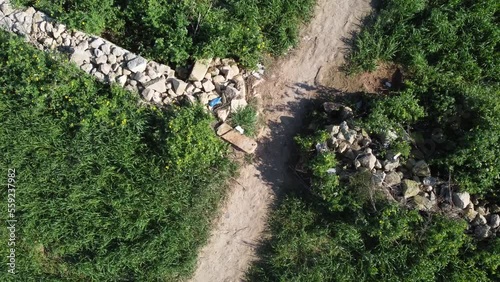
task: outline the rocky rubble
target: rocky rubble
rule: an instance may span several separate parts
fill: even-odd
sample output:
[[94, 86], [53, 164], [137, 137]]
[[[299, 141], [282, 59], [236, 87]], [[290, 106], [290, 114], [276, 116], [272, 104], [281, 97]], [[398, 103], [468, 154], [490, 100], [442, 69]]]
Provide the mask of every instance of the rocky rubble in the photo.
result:
[[426, 212], [445, 212], [464, 218], [469, 224], [468, 232], [480, 239], [493, 237], [500, 233], [500, 208], [496, 205], [490, 205], [485, 201], [480, 201], [466, 192], [459, 192], [457, 186], [444, 180], [432, 176], [431, 169], [425, 160], [418, 160], [410, 159], [404, 162], [399, 159], [401, 154], [388, 152], [385, 158], [381, 158], [379, 148], [383, 148], [395, 138], [370, 137], [363, 129], [351, 125], [352, 109], [335, 103], [327, 102], [323, 104], [323, 110], [330, 115], [334, 115], [337, 119], [342, 121], [338, 124], [331, 124], [324, 127], [330, 136], [326, 144], [317, 144], [316, 149], [320, 154], [330, 151], [335, 152], [342, 165], [343, 169], [337, 168], [336, 171], [344, 171], [338, 175], [345, 179], [358, 171], [368, 171], [372, 173], [371, 184], [374, 189], [383, 189], [384, 194], [390, 194], [392, 199], [416, 209]]
[[[161, 105], [171, 103], [175, 100], [186, 99], [190, 101], [198, 100], [205, 105], [209, 105], [214, 99], [221, 98], [221, 103], [212, 103], [210, 108], [229, 108], [229, 112], [234, 112], [239, 108], [247, 105], [246, 98], [246, 78], [250, 77], [254, 84], [256, 80], [262, 80], [263, 66], [257, 72], [247, 73], [241, 71], [233, 60], [229, 59], [200, 60], [195, 63], [187, 81], [183, 81], [175, 76], [175, 71], [168, 66], [151, 61], [122, 48], [102, 38], [67, 29], [65, 25], [59, 24], [44, 14], [30, 7], [24, 10], [14, 10], [7, 1], [3, 0], [0, 3], [0, 27], [4, 29], [26, 37], [32, 43], [41, 49], [55, 50], [68, 53], [69, 59], [84, 71], [105, 82], [117, 84], [129, 90], [139, 92], [146, 101]], [[227, 115], [218, 114], [223, 122]]]
[[0, 0], [0, 28], [24, 36], [27, 40], [42, 50], [54, 50], [68, 54], [69, 60], [76, 64], [80, 69], [104, 82], [116, 84], [130, 91], [138, 92], [145, 101], [161, 106], [167, 105], [179, 101], [186, 101], [190, 103], [197, 101], [206, 106], [208, 111], [212, 111], [219, 120], [223, 122], [233, 113], [239, 109], [247, 106], [247, 84], [252, 88], [263, 81], [264, 67], [260, 64], [258, 70], [250, 73], [240, 70], [235, 60], [218, 58], [196, 61], [186, 81], [176, 77], [176, 72], [168, 66], [146, 59], [99, 37], [68, 29], [63, 25], [56, 22], [44, 14], [30, 7], [24, 10], [14, 10], [6, 0]]

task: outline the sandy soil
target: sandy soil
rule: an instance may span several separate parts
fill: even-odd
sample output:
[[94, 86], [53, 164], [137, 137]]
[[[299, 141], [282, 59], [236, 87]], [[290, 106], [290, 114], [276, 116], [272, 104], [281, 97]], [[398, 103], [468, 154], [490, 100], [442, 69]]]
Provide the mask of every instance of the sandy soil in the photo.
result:
[[227, 200], [217, 220], [207, 245], [202, 249], [198, 259], [197, 268], [191, 281], [200, 282], [242, 281], [245, 273], [251, 262], [256, 259], [255, 251], [264, 235], [269, 210], [280, 190], [295, 185], [302, 185], [290, 168], [290, 158], [293, 151], [293, 137], [301, 127], [301, 122], [311, 103], [310, 98], [315, 96], [319, 86], [327, 81], [330, 87], [336, 87], [340, 90], [353, 91], [362, 89], [362, 84], [356, 79], [349, 78], [342, 75], [332, 76], [332, 71], [342, 65], [347, 47], [345, 42], [359, 27], [360, 22], [372, 9], [371, 0], [318, 0], [314, 19], [303, 29], [299, 46], [282, 59], [274, 63], [267, 75], [266, 82], [260, 85], [257, 90], [264, 98], [264, 110], [266, 118], [266, 126], [259, 139], [259, 147], [256, 153], [255, 162], [242, 168], [239, 177], [231, 186]]

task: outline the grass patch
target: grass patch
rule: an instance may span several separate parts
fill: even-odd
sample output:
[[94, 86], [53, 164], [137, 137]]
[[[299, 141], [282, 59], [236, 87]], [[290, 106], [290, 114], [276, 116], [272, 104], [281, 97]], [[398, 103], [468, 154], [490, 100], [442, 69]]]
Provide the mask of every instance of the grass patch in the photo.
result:
[[[472, 279], [476, 281], [496, 281], [500, 279], [498, 269], [500, 265], [500, 241], [496, 239], [478, 242], [464, 232], [467, 227], [465, 220], [452, 219], [440, 214], [422, 214], [418, 212], [387, 201], [384, 196], [371, 189], [371, 173], [358, 172], [347, 180], [338, 180], [343, 168], [337, 163], [334, 152], [316, 153], [315, 144], [324, 142], [326, 138], [324, 132], [318, 131], [295, 139], [302, 151], [301, 160], [305, 160], [304, 167], [310, 182], [310, 189], [291, 190], [278, 205], [277, 210], [273, 212], [269, 225], [272, 236], [260, 249], [260, 260], [255, 263], [247, 273], [247, 281], [319, 281], [468, 281]], [[325, 117], [317, 128], [323, 128], [329, 117]], [[328, 174], [328, 169], [334, 167], [339, 173]]]
[[240, 126], [244, 129], [244, 134], [253, 138], [256, 134], [258, 119], [258, 114], [256, 108], [251, 105], [247, 106], [239, 109], [231, 115], [230, 123], [233, 127]]
[[63, 1], [41, 0], [16, 0], [12, 3], [35, 6], [71, 27], [91, 33], [105, 35], [115, 43], [160, 62], [178, 64], [183, 64], [195, 58], [222, 57], [235, 57], [245, 66], [255, 66], [263, 53], [270, 53], [280, 55], [297, 42], [299, 24], [310, 17], [315, 1], [311, 0], [279, 0], [275, 1], [257, 0], [210, 1], [206, 0], [138, 0], [134, 1], [112, 0], [67, 0]]
[[[232, 172], [232, 165], [226, 158], [227, 146], [215, 136], [210, 125], [214, 120], [199, 107], [165, 110], [137, 105], [137, 96], [122, 89], [101, 84], [76, 68], [52, 59], [50, 54], [34, 49], [16, 37], [0, 32], [0, 165], [6, 174], [8, 168], [16, 169], [16, 280], [21, 281], [135, 281], [177, 280], [187, 277], [193, 269], [198, 249], [207, 239], [211, 219], [219, 202], [224, 194], [224, 180]], [[8, 282], [8, 271], [1, 271], [0, 280]], [[2, 227], [0, 236], [8, 238], [8, 230]], [[1, 248], [0, 254], [5, 258], [9, 249]], [[7, 199], [7, 189], [2, 189], [2, 198]], [[4, 222], [8, 213], [1, 213], [0, 218]]]
[[[499, 4], [491, 0], [477, 2], [464, 0], [450, 1], [441, 0], [429, 1], [390, 0], [383, 2], [377, 18], [363, 30], [357, 38], [351, 58], [351, 67], [355, 70], [373, 70], [379, 61], [391, 61], [404, 66], [406, 75], [404, 88], [387, 98], [372, 101], [364, 121], [366, 127], [377, 133], [387, 130], [399, 131], [403, 128], [419, 134], [423, 142], [417, 142], [417, 146], [442, 175], [451, 175], [463, 188], [471, 192], [499, 198], [500, 176], [500, 148], [498, 144], [500, 140], [500, 84], [499, 76], [500, 62], [498, 51], [500, 32], [498, 25]], [[425, 148], [430, 144], [432, 149]], [[441, 135], [437, 139], [436, 132]]]

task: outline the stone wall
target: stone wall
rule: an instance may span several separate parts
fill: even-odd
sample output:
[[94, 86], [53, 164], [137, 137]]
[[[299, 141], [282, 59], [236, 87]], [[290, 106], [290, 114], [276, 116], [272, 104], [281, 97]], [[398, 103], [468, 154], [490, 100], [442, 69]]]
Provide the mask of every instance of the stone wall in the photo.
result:
[[253, 83], [258, 83], [263, 73], [263, 68], [258, 72], [250, 74], [241, 72], [234, 60], [226, 59], [203, 60], [195, 63], [188, 80], [184, 81], [175, 76], [175, 71], [168, 66], [144, 58], [120, 47], [102, 38], [77, 31], [68, 29], [65, 25], [58, 23], [43, 13], [30, 7], [22, 10], [13, 9], [7, 0], [0, 0], [0, 28], [23, 36], [30, 42], [40, 49], [59, 51], [68, 55], [68, 59], [75, 63], [80, 69], [104, 82], [117, 84], [131, 91], [138, 91], [146, 101], [161, 105], [169, 104], [181, 98], [193, 102], [197, 99], [211, 110], [223, 121], [227, 118], [230, 113], [247, 105], [246, 89], [247, 79]]

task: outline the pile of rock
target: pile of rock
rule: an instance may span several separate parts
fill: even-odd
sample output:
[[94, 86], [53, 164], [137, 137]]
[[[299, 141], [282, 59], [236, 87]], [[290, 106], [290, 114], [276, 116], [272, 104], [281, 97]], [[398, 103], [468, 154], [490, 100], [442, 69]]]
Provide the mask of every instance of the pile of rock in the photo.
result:
[[[494, 236], [500, 232], [500, 208], [494, 204], [489, 206], [472, 197], [466, 192], [454, 192], [454, 186], [448, 182], [432, 176], [430, 166], [423, 160], [416, 160], [410, 159], [403, 164], [400, 160], [400, 153], [388, 153], [385, 158], [377, 157], [376, 149], [384, 147], [384, 143], [391, 142], [386, 139], [384, 140], [372, 139], [363, 129], [353, 126], [349, 126], [350, 120], [335, 124], [329, 125], [325, 128], [331, 137], [323, 144], [317, 144], [316, 148], [318, 152], [333, 151], [337, 154], [342, 163], [343, 170], [335, 170], [341, 172], [341, 176], [349, 176], [357, 172], [362, 171], [371, 173], [371, 186], [376, 189], [382, 189], [390, 198], [403, 204], [422, 211], [431, 212], [442, 211], [455, 214], [464, 218], [469, 222], [470, 230], [477, 238], [483, 239]], [[352, 109], [333, 103], [326, 103], [322, 106], [326, 112], [331, 113], [335, 111], [341, 119], [352, 117]]]
[[6, 0], [0, 0], [0, 28], [25, 36], [32, 43], [42, 49], [52, 49], [69, 53], [70, 60], [87, 73], [104, 82], [115, 83], [131, 91], [138, 91], [146, 101], [161, 105], [165, 105], [181, 99], [191, 102], [197, 100], [215, 112], [220, 121], [225, 121], [230, 113], [247, 105], [246, 77], [252, 81], [253, 86], [262, 80], [263, 66], [250, 74], [241, 72], [236, 63], [229, 59], [200, 60], [195, 63], [188, 81], [183, 81], [175, 76], [175, 71], [168, 66], [153, 61], [149, 61], [102, 38], [85, 34], [81, 32], [68, 30], [64, 25], [56, 23], [44, 14], [30, 7], [25, 10], [14, 10]]

